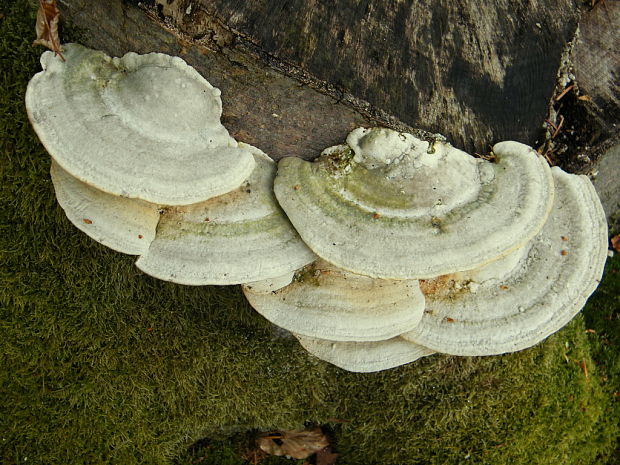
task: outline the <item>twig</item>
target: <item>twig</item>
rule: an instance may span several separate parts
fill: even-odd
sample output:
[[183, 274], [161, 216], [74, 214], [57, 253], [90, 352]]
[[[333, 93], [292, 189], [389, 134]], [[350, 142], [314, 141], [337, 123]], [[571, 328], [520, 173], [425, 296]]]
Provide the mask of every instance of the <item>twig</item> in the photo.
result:
[[552, 139], [553, 139], [558, 135], [565, 120], [563, 116], [562, 115], [558, 115], [560, 116], [560, 121], [555, 130], [554, 134], [552, 135]]
[[572, 83], [571, 85], [567, 87], [557, 96], [554, 99], [556, 102], [563, 98], [567, 93], [575, 87], [574, 83], [573, 85]]

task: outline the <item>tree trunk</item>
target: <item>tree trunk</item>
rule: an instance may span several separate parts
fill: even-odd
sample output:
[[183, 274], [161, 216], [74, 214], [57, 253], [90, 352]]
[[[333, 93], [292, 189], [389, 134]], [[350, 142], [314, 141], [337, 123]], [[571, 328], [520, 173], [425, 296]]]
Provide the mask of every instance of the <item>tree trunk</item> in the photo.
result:
[[553, 92], [561, 56], [577, 25], [577, 12], [573, 1], [540, 2], [496, 0], [483, 9], [476, 0], [403, 2], [273, 0], [269, 2], [240, 0], [157, 0], [159, 17], [170, 19], [158, 25], [137, 8], [120, 0], [97, 2], [78, 0], [64, 3], [66, 15], [79, 26], [86, 28], [88, 45], [118, 56], [127, 51], [160, 51], [181, 55], [223, 91], [226, 123], [239, 138], [258, 145], [277, 158], [286, 155], [314, 156], [324, 147], [342, 140], [348, 130], [361, 124], [386, 124], [396, 127], [414, 127], [444, 134], [453, 144], [469, 151], [486, 152], [491, 143], [512, 138], [533, 145], [546, 116], [548, 103]]
[[[181, 56], [223, 92], [223, 122], [235, 138], [256, 145], [276, 159], [286, 156], [316, 157], [324, 147], [342, 142], [349, 130], [359, 126], [383, 125], [410, 132], [414, 128], [444, 134], [452, 144], [471, 153], [487, 153], [491, 145], [500, 140], [517, 140], [542, 149], [551, 161], [576, 172], [593, 171], [596, 158], [614, 148], [618, 142], [617, 127], [620, 117], [618, 38], [620, 2], [598, 0], [594, 7], [572, 1], [494, 0], [481, 5], [477, 0], [407, 2], [395, 0], [376, 2], [365, 0], [155, 0], [149, 2], [60, 0], [63, 16], [86, 31], [85, 44], [116, 56], [132, 51], [142, 53], [157, 51]], [[553, 99], [577, 80], [577, 84], [557, 102]], [[580, 21], [581, 33], [575, 36]]]

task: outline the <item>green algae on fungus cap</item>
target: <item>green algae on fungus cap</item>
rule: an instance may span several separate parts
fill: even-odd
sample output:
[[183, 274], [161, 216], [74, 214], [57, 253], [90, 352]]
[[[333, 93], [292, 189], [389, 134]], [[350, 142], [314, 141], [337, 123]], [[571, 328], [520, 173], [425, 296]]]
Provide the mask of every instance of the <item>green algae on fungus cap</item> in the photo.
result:
[[425, 313], [420, 325], [402, 336], [406, 339], [444, 353], [456, 355], [492, 355], [521, 350], [533, 346], [567, 324], [583, 306], [600, 281], [607, 255], [607, 226], [604, 212], [593, 186], [587, 177], [568, 174], [555, 166], [552, 171], [556, 185], [556, 199], [549, 218], [543, 229], [525, 248], [481, 269], [450, 276], [443, 276], [421, 283], [427, 302]]
[[154, 237], [159, 218], [159, 214], [157, 205], [135, 199], [131, 199], [108, 194], [78, 180], [67, 173], [56, 162], [52, 161], [51, 170], [51, 176], [57, 199], [69, 220], [79, 229], [98, 242], [119, 252], [134, 255], [139, 255], [145, 253]]
[[417, 280], [382, 280], [354, 274], [338, 268], [322, 260], [318, 261], [299, 271], [290, 285], [266, 294], [262, 289], [255, 291], [253, 285], [243, 286], [244, 293], [252, 307], [271, 322], [294, 333], [310, 337], [340, 341], [372, 341], [383, 340], [394, 337], [415, 327], [421, 319], [424, 307], [424, 299]]
[[282, 276], [306, 265], [317, 258], [302, 241], [280, 208], [273, 194], [272, 187], [276, 169], [275, 164], [268, 156], [255, 147], [240, 143], [240, 147], [252, 153], [256, 162], [256, 167], [246, 182], [231, 192], [193, 205], [170, 208], [161, 215], [156, 235], [147, 252], [137, 260], [136, 264], [143, 272], [160, 279], [186, 285], [229, 284], [239, 284]]
[[238, 187], [249, 175], [254, 166], [254, 159], [248, 151], [239, 148], [220, 121], [221, 107], [220, 91], [212, 86], [195, 70], [179, 58], [157, 53], [142, 55], [129, 53], [121, 58], [110, 58], [102, 52], [89, 49], [77, 44], [63, 45], [65, 61], [48, 50], [41, 57], [42, 71], [30, 80], [26, 94], [26, 105], [31, 123], [45, 148], [64, 170], [74, 177], [107, 193], [165, 205], [188, 205], [219, 195]]
[[346, 146], [327, 149], [315, 162], [307, 162], [297, 158], [285, 158], [280, 161], [274, 187], [276, 197], [302, 238], [317, 255], [343, 269], [373, 277], [391, 279], [427, 278], [477, 267], [521, 246], [533, 237], [542, 227], [553, 203], [553, 183], [549, 166], [532, 148], [515, 142], [496, 145], [494, 162], [475, 158], [443, 142], [428, 143], [411, 135], [381, 128], [365, 129], [359, 128], [349, 134]]
[[316, 357], [343, 369], [353, 372], [375, 372], [389, 369], [415, 361], [422, 357], [432, 355], [435, 351], [408, 341], [400, 337], [397, 337], [382, 341], [366, 342], [340, 342], [302, 336], [295, 334], [303, 348]]

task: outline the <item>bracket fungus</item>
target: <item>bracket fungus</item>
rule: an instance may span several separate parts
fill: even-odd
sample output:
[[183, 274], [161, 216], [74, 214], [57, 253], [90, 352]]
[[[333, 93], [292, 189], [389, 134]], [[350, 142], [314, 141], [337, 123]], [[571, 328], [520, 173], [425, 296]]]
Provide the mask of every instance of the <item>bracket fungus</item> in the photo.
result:
[[136, 263], [146, 274], [185, 285], [240, 284], [251, 305], [271, 322], [292, 332], [310, 353], [347, 370], [364, 372], [388, 369], [436, 352], [458, 355], [491, 355], [528, 348], [563, 327], [581, 308], [601, 278], [607, 251], [607, 232], [604, 211], [589, 179], [551, 168], [531, 147], [515, 142], [500, 142], [493, 147], [493, 161], [475, 158], [441, 140], [425, 140], [384, 128], [354, 129], [343, 144], [326, 149], [314, 163], [287, 157], [276, 164], [259, 149], [233, 139], [221, 122], [221, 93], [181, 59], [157, 53], [112, 58], [76, 44], [64, 45], [66, 62], [46, 51], [40, 60], [44, 69], [29, 82], [25, 102], [32, 125], [53, 159], [51, 173], [58, 200], [72, 223], [99, 242], [118, 251], [139, 256]]
[[280, 208], [273, 194], [272, 187], [276, 169], [275, 163], [261, 151], [241, 142], [240, 146], [252, 152], [256, 161], [256, 168], [242, 186], [226, 194], [190, 206], [173, 208], [163, 214], [157, 229], [157, 233], [147, 252], [138, 259], [136, 264], [142, 271], [157, 278], [182, 284], [196, 285], [213, 284], [239, 284], [279, 277], [312, 262], [316, 257], [301, 240]]
[[237, 188], [250, 174], [254, 166], [254, 159], [249, 151], [240, 148], [220, 122], [221, 110], [220, 91], [209, 84], [203, 77], [180, 58], [157, 53], [142, 55], [129, 53], [121, 58], [113, 58], [77, 44], [63, 45], [65, 62], [48, 50], [40, 57], [43, 70], [30, 80], [26, 94], [26, 106], [31, 123], [44, 146], [58, 164], [72, 176], [104, 192], [164, 205], [186, 205], [202, 201]]
[[154, 53], [146, 55], [127, 54], [120, 59], [74, 44], [64, 46], [66, 62], [46, 51], [41, 58], [43, 71], [34, 76], [27, 88], [26, 103], [32, 124], [52, 158], [51, 174], [58, 200], [71, 222], [97, 241], [117, 251], [138, 256], [137, 267], [158, 278], [184, 284], [236, 284], [273, 278], [293, 271], [317, 259], [301, 240], [277, 203], [272, 187], [276, 169], [274, 162], [260, 150], [234, 140], [220, 121], [221, 111], [220, 92], [180, 58]]
[[338, 342], [295, 335], [303, 348], [316, 357], [351, 372], [375, 372], [392, 368], [415, 361], [423, 357], [434, 354], [435, 351], [410, 342], [400, 337], [397, 337], [382, 341], [366, 342]]
[[[327, 148], [315, 163], [294, 159], [281, 159], [275, 183], [276, 196], [304, 240], [320, 257], [318, 270], [340, 271], [321, 274], [308, 283], [295, 282], [276, 291], [287, 282], [258, 284], [258, 290], [243, 286], [250, 303], [273, 323], [291, 331], [309, 352], [328, 362], [351, 371], [374, 371], [387, 369], [435, 352], [459, 355], [491, 355], [527, 349], [561, 328], [579, 311], [600, 280], [606, 256], [607, 240], [606, 219], [595, 190], [587, 177], [567, 174], [555, 166], [552, 170], [532, 148], [516, 142], [500, 142], [493, 147], [493, 162], [476, 159], [442, 142], [427, 143], [411, 135], [378, 128], [354, 130], [343, 145]], [[406, 280], [420, 277], [424, 309], [422, 318], [410, 331], [377, 335], [381, 323], [362, 328], [371, 311], [379, 321], [389, 309], [378, 297], [372, 297], [378, 308], [348, 306], [345, 311], [333, 308], [333, 294], [346, 295], [356, 288], [342, 276], [353, 276], [362, 275], [376, 287], [416, 281]]]
[[541, 156], [525, 145], [512, 142], [498, 145], [495, 163], [473, 157], [441, 141], [430, 144], [413, 136], [382, 128], [366, 129], [359, 128], [349, 134], [346, 146], [331, 147], [312, 163], [294, 157], [280, 160], [274, 188], [278, 200], [302, 238], [318, 256], [345, 270], [377, 278], [406, 279], [428, 278], [480, 266], [523, 245], [540, 230], [550, 210], [553, 200], [553, 183], [549, 167]]
[[98, 242], [119, 252], [131, 255], [139, 255], [146, 252], [155, 235], [159, 217], [158, 207], [154, 204], [138, 200], [111, 195], [82, 182], [70, 175], [52, 160], [50, 173], [57, 199], [69, 220], [78, 228]]
[[420, 325], [402, 336], [406, 339], [444, 353], [459, 355], [490, 355], [521, 350], [536, 344], [568, 323], [583, 306], [600, 281], [607, 254], [607, 227], [604, 213], [593, 186], [587, 177], [567, 174], [555, 166], [553, 171], [556, 193], [556, 202], [549, 218], [541, 232], [523, 249], [513, 253], [513, 260], [502, 259], [500, 265], [491, 264], [495, 269], [493, 274], [484, 269], [461, 273], [457, 276], [442, 276], [423, 285], [434, 292], [426, 292], [426, 311]]
[[243, 290], [251, 305], [260, 313], [274, 323], [296, 334], [335, 341], [372, 341], [383, 340], [397, 336], [417, 326], [421, 319], [424, 307], [424, 299], [417, 280], [380, 280], [344, 271], [322, 260], [318, 260], [297, 273], [292, 283], [285, 287], [268, 293], [253, 290], [252, 286], [244, 285]]

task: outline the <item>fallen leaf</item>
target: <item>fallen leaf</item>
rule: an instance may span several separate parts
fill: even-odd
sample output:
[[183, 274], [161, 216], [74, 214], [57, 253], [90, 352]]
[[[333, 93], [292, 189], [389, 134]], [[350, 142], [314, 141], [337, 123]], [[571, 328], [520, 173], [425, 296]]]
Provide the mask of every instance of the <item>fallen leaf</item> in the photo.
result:
[[612, 247], [615, 251], [620, 253], [620, 234], [616, 235], [611, 238], [611, 243]]
[[329, 442], [319, 427], [302, 430], [280, 431], [260, 434], [256, 441], [260, 449], [271, 455], [282, 456], [286, 456], [297, 459], [304, 459], [328, 446]]
[[36, 23], [35, 29], [36, 29], [37, 38], [32, 45], [42, 45], [52, 50], [55, 54], [60, 56], [63, 61], [65, 60], [61, 53], [60, 40], [58, 34], [58, 27], [60, 16], [60, 12], [56, 5], [56, 0], [39, 0], [39, 8], [37, 12]]

